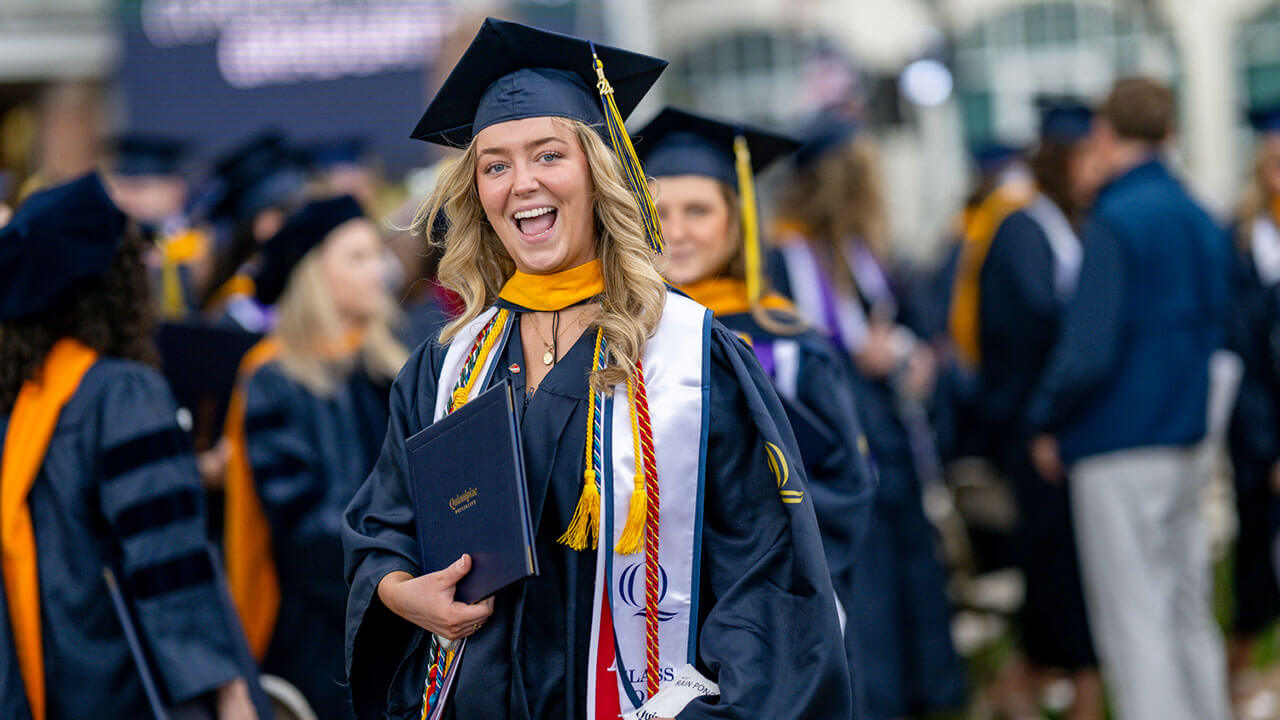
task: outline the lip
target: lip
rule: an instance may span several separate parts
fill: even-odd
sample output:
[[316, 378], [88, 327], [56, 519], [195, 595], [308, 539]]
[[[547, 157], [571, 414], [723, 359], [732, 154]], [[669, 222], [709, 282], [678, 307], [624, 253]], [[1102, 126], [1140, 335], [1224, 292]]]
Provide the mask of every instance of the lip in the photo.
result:
[[[551, 238], [558, 225], [559, 208], [554, 205], [543, 203], [524, 206], [514, 209], [508, 217], [512, 227], [523, 242], [534, 244], [545, 241]], [[555, 218], [547, 230], [538, 234], [530, 234], [523, 232], [515, 217], [517, 213], [543, 208], [550, 208], [555, 214]]]

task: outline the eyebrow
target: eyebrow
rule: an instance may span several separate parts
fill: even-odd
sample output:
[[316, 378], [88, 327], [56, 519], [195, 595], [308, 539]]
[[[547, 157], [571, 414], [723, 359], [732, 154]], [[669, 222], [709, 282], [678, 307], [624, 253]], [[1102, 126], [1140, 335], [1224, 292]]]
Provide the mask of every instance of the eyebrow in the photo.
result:
[[[567, 142], [561, 138], [554, 136], [549, 136], [528, 142], [524, 147], [527, 150], [552, 142], [559, 142], [567, 145]], [[498, 146], [484, 148], [479, 151], [480, 155], [501, 154], [508, 154], [509, 150], [505, 147]]]

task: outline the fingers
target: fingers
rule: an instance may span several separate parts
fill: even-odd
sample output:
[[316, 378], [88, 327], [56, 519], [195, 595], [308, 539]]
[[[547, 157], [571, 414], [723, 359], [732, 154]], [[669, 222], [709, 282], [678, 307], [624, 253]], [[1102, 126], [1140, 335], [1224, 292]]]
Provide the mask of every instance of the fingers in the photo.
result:
[[459, 559], [449, 566], [435, 573], [438, 581], [445, 587], [455, 586], [471, 570], [471, 558], [469, 554], [464, 554]]
[[448, 613], [449, 617], [445, 636], [451, 639], [470, 636], [480, 629], [484, 622], [492, 616], [494, 608], [494, 601], [492, 597], [478, 603], [472, 604], [467, 604], [456, 602], [451, 605]]

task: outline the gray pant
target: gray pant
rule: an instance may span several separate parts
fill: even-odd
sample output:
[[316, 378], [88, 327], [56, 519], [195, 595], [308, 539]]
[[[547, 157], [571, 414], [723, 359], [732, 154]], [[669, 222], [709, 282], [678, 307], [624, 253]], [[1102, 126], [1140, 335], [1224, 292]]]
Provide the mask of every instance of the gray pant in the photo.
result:
[[1073, 512], [1088, 614], [1095, 644], [1114, 707], [1120, 720], [1226, 720], [1231, 717], [1222, 640], [1212, 615], [1209, 545], [1203, 520], [1201, 497], [1205, 481], [1206, 451], [1202, 448], [1141, 448], [1098, 455], [1076, 463], [1070, 473]]

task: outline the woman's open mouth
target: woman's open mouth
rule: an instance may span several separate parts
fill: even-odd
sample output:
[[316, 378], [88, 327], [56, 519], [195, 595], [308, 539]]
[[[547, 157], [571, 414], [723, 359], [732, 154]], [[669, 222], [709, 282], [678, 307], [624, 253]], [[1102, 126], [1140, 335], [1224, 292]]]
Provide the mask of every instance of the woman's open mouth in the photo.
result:
[[512, 218], [517, 230], [526, 241], [536, 241], [545, 239], [550, 236], [554, 228], [558, 214], [555, 208], [547, 206], [517, 211]]

